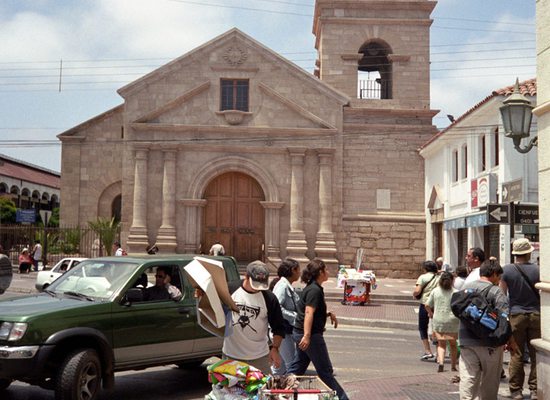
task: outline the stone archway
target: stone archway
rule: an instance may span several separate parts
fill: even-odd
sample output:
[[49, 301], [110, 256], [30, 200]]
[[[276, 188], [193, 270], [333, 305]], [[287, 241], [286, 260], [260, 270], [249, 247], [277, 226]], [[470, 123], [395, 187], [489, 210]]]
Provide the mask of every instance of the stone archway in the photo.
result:
[[110, 219], [117, 216], [113, 214], [117, 211], [113, 208], [113, 201], [114, 203], [119, 195], [120, 197], [122, 190], [122, 182], [118, 181], [106, 187], [99, 197], [98, 206], [98, 217]]
[[220, 175], [210, 181], [204, 193], [205, 204], [202, 221], [202, 243], [204, 243], [204, 250], [208, 250], [217, 240], [225, 247], [226, 254], [234, 256], [241, 263], [263, 258], [262, 250], [264, 243], [264, 231], [265, 219], [262, 204], [265, 198], [262, 188], [256, 180], [249, 175], [239, 172], [228, 172]]

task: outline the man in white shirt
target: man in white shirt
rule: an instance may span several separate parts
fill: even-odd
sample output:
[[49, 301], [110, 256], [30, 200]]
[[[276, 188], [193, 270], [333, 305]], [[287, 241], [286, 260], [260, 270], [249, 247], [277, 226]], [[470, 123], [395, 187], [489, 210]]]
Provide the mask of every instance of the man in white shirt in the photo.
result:
[[[270, 373], [273, 364], [277, 369], [280, 365], [279, 347], [285, 335], [282, 312], [277, 298], [268, 288], [269, 272], [265, 264], [260, 261], [253, 261], [247, 267], [245, 279], [239, 283], [229, 285], [231, 296], [240, 311], [232, 313], [232, 319], [233, 333], [229, 336], [225, 337], [222, 350], [224, 357], [245, 362], [259, 369], [266, 374]], [[273, 341], [271, 350], [268, 343], [268, 327], [272, 327]]]
[[218, 256], [222, 256], [225, 255], [225, 250], [223, 246], [220, 242], [221, 241], [216, 241], [214, 245], [213, 244], [209, 252], [210, 255]]
[[480, 272], [479, 268], [485, 260], [485, 255], [483, 250], [479, 247], [475, 247], [469, 249], [466, 256], [466, 261], [469, 271], [470, 271], [468, 276], [465, 280], [464, 285], [474, 282], [480, 279]]

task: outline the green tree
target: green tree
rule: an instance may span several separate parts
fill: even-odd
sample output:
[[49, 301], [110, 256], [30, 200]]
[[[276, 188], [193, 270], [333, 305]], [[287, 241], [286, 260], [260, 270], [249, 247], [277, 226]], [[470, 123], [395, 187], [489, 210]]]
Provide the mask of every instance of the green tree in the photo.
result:
[[52, 213], [49, 219], [48, 220], [48, 226], [51, 227], [59, 227], [60, 209], [61, 208], [57, 207], [52, 210]]
[[120, 223], [113, 218], [109, 220], [109, 219], [99, 217], [96, 221], [89, 221], [88, 225], [99, 237], [100, 242], [105, 250], [108, 256], [112, 256], [112, 249], [114, 241], [118, 234]]
[[12, 223], [16, 223], [16, 207], [15, 203], [11, 200], [5, 197], [0, 197], [0, 223], [5, 224]]

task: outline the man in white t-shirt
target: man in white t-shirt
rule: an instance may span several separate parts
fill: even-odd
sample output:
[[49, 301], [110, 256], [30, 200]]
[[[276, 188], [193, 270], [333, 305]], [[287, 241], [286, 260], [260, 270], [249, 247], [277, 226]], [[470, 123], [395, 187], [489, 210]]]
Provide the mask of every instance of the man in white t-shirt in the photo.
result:
[[466, 262], [469, 270], [469, 274], [465, 280], [464, 285], [468, 284], [472, 282], [478, 281], [480, 278], [479, 268], [485, 259], [485, 255], [483, 250], [479, 247], [475, 247], [469, 249], [466, 256]]
[[36, 240], [32, 252], [32, 254], [34, 269], [36, 272], [38, 269], [38, 265], [39, 261], [42, 261], [42, 246], [39, 240]]
[[[276, 297], [268, 288], [269, 271], [264, 263], [260, 261], [253, 261], [247, 267], [245, 279], [239, 283], [229, 285], [231, 296], [238, 308], [240, 313], [232, 312], [232, 319], [233, 333], [229, 336], [225, 337], [222, 350], [224, 357], [245, 362], [259, 369], [266, 374], [270, 373], [271, 364], [278, 368], [280, 363], [279, 347], [284, 336], [284, 324], [280, 305]], [[268, 327], [272, 328], [273, 337], [271, 350], [268, 341]]]

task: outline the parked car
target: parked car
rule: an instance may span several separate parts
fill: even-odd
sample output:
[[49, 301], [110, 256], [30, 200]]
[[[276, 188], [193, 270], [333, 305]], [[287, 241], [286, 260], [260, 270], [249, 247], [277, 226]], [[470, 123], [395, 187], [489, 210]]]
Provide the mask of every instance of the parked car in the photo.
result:
[[50, 270], [43, 270], [38, 272], [36, 280], [35, 286], [38, 291], [43, 291], [47, 287], [60, 276], [84, 260], [87, 258], [63, 258]]
[[[109, 390], [114, 384], [115, 372], [145, 368], [159, 365], [176, 364], [182, 366], [199, 363], [212, 356], [221, 356], [222, 339], [207, 332], [198, 325], [196, 301], [193, 288], [190, 284], [183, 267], [193, 260], [193, 255], [172, 255], [168, 257], [147, 256], [139, 257], [108, 257], [84, 260], [56, 280], [41, 293], [0, 301], [0, 396], [16, 380], [54, 390], [56, 398], [93, 400], [97, 398], [101, 387]], [[183, 296], [180, 300], [144, 301], [143, 291], [155, 280], [156, 269], [161, 266], [171, 270], [172, 284], [179, 288]], [[240, 280], [235, 258], [222, 256], [207, 258], [221, 260], [228, 282]]]

